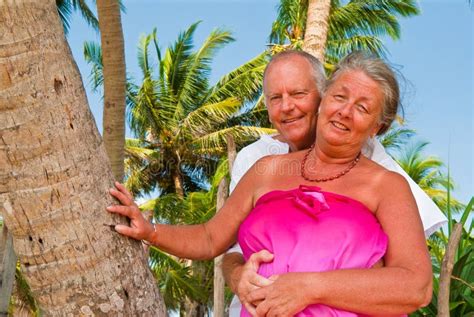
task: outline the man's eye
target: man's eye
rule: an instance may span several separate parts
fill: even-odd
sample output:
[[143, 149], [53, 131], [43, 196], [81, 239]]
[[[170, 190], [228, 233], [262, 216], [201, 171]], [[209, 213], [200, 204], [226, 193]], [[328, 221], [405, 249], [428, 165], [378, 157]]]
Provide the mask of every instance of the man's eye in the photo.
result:
[[304, 92], [295, 92], [293, 95], [297, 97], [301, 97], [306, 95], [306, 93]]
[[280, 96], [273, 96], [271, 97], [270, 98], [271, 101], [277, 100], [281, 98]]
[[342, 95], [334, 95], [334, 99], [340, 101], [344, 100], [344, 96]]

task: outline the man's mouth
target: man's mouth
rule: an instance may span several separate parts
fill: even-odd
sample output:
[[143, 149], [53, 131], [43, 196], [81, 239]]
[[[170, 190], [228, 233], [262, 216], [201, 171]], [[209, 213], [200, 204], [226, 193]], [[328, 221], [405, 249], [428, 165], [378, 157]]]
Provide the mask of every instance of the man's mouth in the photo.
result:
[[281, 121], [282, 123], [287, 124], [292, 123], [299, 120], [303, 118], [305, 116], [298, 116], [300, 117], [289, 118]]
[[336, 121], [330, 121], [331, 124], [335, 127], [340, 130], [347, 131], [351, 130], [348, 127], [341, 123]]

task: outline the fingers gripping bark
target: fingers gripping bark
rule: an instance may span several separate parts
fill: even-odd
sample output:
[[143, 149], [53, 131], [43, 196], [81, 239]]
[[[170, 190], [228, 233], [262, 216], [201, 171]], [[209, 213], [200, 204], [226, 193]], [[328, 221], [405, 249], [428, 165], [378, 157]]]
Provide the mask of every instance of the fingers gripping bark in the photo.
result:
[[116, 182], [115, 185], [116, 189], [110, 189], [110, 194], [119, 201], [122, 205], [111, 205], [106, 208], [108, 212], [119, 214], [130, 219], [130, 226], [119, 224], [114, 227], [116, 231], [121, 234], [138, 240], [146, 240], [152, 242], [152, 235], [155, 229], [143, 216], [142, 213], [133, 199], [133, 197], [129, 191], [120, 183]]

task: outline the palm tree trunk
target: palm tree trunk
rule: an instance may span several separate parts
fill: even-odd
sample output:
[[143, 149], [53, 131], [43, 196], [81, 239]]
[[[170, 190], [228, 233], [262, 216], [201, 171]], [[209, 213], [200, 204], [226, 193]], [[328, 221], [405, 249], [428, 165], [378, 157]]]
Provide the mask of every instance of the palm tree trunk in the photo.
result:
[[13, 238], [13, 244], [24, 274], [44, 314], [49, 316], [86, 315], [164, 316], [166, 312], [140, 243], [117, 234], [110, 226], [124, 220], [105, 212], [105, 207], [113, 202], [107, 191], [114, 184], [106, 153], [89, 109], [80, 76], [64, 36], [54, 0], [10, 0], [0, 2], [0, 19], [3, 23], [0, 45], [0, 211]]
[[[184, 198], [184, 194], [183, 183], [178, 170], [176, 170], [173, 174], [173, 178], [175, 189], [176, 194], [181, 198]], [[178, 167], [179, 169], [179, 164]]]
[[111, 165], [113, 174], [116, 180], [122, 182], [124, 171], [124, 151], [125, 129], [125, 105], [126, 83], [125, 57], [124, 50], [124, 42], [121, 21], [120, 8], [120, 4], [118, 0], [97, 0], [97, 7], [101, 37], [101, 44], [103, 56], [104, 92], [103, 127], [103, 137], [104, 143]]
[[327, 37], [329, 23], [328, 22], [331, 4], [331, 0], [309, 0], [306, 25], [304, 39], [303, 50], [315, 56], [320, 61], [324, 63], [325, 48]]
[[12, 294], [13, 286], [15, 278], [16, 266], [16, 256], [13, 250], [13, 246], [11, 234], [8, 233], [8, 228], [4, 224], [0, 231], [0, 317], [7, 316], [10, 300]]

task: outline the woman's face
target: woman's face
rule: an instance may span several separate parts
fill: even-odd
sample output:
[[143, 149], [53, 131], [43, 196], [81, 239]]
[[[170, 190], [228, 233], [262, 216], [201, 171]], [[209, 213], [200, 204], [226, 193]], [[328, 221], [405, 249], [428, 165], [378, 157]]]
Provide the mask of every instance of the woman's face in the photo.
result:
[[290, 56], [290, 57], [280, 60], [274, 62], [266, 72], [264, 83], [265, 102], [267, 107], [270, 119], [273, 125], [279, 132], [284, 141], [290, 145], [291, 150], [300, 150], [310, 146], [314, 141], [316, 130], [316, 114], [320, 99], [316, 84], [311, 71], [312, 67], [307, 60], [300, 56]]
[[325, 142], [332, 145], [345, 145], [357, 147], [361, 147], [369, 137], [375, 136], [381, 126], [380, 121], [384, 99], [383, 91], [379, 84], [364, 73], [364, 72], [357, 70], [350, 70], [339, 75], [339, 76], [326, 91], [320, 105], [320, 114], [318, 119], [317, 132], [318, 137], [322, 136]]

